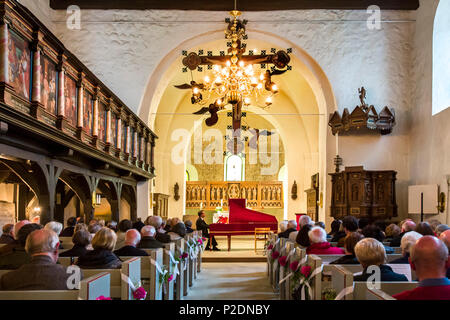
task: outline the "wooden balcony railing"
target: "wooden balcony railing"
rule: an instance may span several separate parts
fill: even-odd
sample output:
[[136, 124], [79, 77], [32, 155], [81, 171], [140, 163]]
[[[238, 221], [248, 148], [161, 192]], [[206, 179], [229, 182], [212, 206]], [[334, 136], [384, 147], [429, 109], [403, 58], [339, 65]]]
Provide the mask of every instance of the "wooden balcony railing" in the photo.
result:
[[[33, 131], [77, 151], [127, 170], [146, 178], [154, 177], [154, 149], [156, 136], [142, 121], [83, 64], [26, 8], [14, 0], [0, 0], [0, 119], [16, 126]], [[107, 48], [103, 48], [107, 59]]]
[[247, 206], [254, 209], [275, 208], [283, 208], [283, 184], [281, 181], [259, 182], [244, 181], [240, 182], [212, 182], [188, 181], [186, 184], [186, 208], [191, 209], [198, 209], [202, 208], [206, 210], [213, 210], [217, 207], [222, 206], [223, 210], [228, 210], [228, 198], [243, 198], [247, 199]]

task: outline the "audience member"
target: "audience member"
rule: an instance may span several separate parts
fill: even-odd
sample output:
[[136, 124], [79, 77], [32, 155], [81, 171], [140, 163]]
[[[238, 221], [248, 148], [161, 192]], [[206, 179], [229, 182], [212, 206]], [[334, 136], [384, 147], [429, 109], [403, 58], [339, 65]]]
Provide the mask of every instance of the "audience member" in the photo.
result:
[[308, 233], [313, 227], [312, 225], [308, 224], [306, 225], [304, 225], [298, 232], [297, 236], [296, 241], [302, 248], [306, 248], [310, 246], [310, 242]]
[[[59, 223], [61, 222], [53, 221], [49, 221], [44, 227], [44, 229], [51, 230], [53, 231], [57, 234], [58, 238], [63, 228], [63, 224]], [[60, 240], [59, 250], [60, 249], [64, 249], [64, 245], [63, 241]]]
[[311, 245], [306, 249], [306, 253], [309, 254], [325, 255], [328, 254], [344, 254], [344, 252], [341, 248], [333, 247], [331, 245], [326, 238], [326, 232], [323, 228], [319, 227], [313, 227], [308, 233]]
[[401, 228], [397, 225], [393, 223], [386, 227], [385, 232], [386, 237], [385, 241], [392, 241], [392, 239], [399, 236], [401, 232]]
[[[449, 251], [449, 255], [450, 253], [450, 230], [445, 230], [447, 231], [442, 232], [440, 236], [440, 238], [444, 243], [447, 247]], [[447, 278], [449, 278], [450, 280], [450, 266], [447, 270]]]
[[107, 223], [107, 227], [116, 232], [117, 232], [117, 222], [115, 221], [111, 221]]
[[171, 241], [175, 241], [183, 238], [186, 234], [186, 228], [184, 224], [185, 223], [179, 222], [177, 224], [171, 227], [171, 231], [167, 234], [171, 237]]
[[72, 241], [74, 245], [72, 248], [59, 254], [60, 257], [77, 257], [85, 255], [88, 251], [87, 248], [90, 243], [91, 238], [91, 234], [86, 230], [78, 230], [80, 231], [76, 231], [72, 237]]
[[325, 223], [321, 221], [317, 222], [313, 225], [316, 226], [323, 228], [325, 231]]
[[416, 225], [415, 231], [425, 236], [426, 235], [435, 236], [435, 234], [432, 228], [429, 223], [425, 222], [422, 222]]
[[147, 252], [143, 250], [136, 248], [140, 242], [141, 240], [141, 234], [135, 229], [130, 229], [126, 231], [125, 235], [125, 239], [124, 246], [119, 249], [114, 251], [114, 254], [119, 257], [124, 256], [126, 257], [131, 256], [129, 257], [136, 256], [148, 256]]
[[25, 248], [26, 252], [31, 256], [31, 262], [23, 265], [19, 269], [10, 272], [2, 276], [0, 280], [0, 290], [67, 290], [68, 279], [70, 275], [64, 267], [56, 263], [58, 258], [58, 254], [59, 242], [58, 237], [53, 231], [46, 229], [40, 229], [30, 233], [26, 241]]
[[290, 233], [292, 232], [296, 232], [297, 226], [297, 224], [295, 220], [289, 220], [287, 225], [287, 229], [283, 232], [281, 232], [278, 234], [278, 238], [289, 238]]
[[62, 237], [72, 237], [75, 231], [75, 227], [77, 223], [77, 218], [75, 217], [71, 217], [67, 219], [67, 227], [61, 232], [59, 236]]
[[421, 238], [423, 236], [419, 233], [414, 231], [409, 231], [411, 232], [408, 232], [402, 237], [400, 246], [402, 251], [402, 257], [394, 260], [389, 263], [393, 264], [409, 264], [410, 252], [411, 249], [417, 241], [417, 240]]
[[185, 223], [186, 231], [187, 234], [189, 234], [193, 232], [194, 230], [192, 228], [192, 222], [191, 220], [187, 220], [183, 223]]
[[148, 225], [153, 226], [156, 231], [155, 238], [158, 241], [162, 243], [167, 243], [171, 242], [169, 234], [168, 236], [165, 231], [163, 233], [162, 222], [162, 218], [159, 216], [148, 216], [146, 220], [146, 225]]
[[288, 222], [287, 220], [284, 220], [280, 222], [279, 227], [280, 233], [281, 233], [287, 230]]
[[440, 236], [444, 231], [449, 230], [450, 230], [450, 227], [448, 225], [444, 224], [440, 224], [436, 227], [435, 232], [436, 236], [439, 237], [440, 237]]
[[5, 224], [2, 229], [2, 234], [0, 237], [0, 244], [10, 244], [15, 242], [14, 235], [14, 225], [12, 224]]
[[396, 273], [393, 271], [391, 267], [385, 264], [387, 260], [385, 248], [381, 242], [373, 238], [366, 238], [361, 240], [356, 244], [355, 249], [355, 253], [358, 260], [363, 268], [363, 274], [354, 276], [354, 281], [367, 281], [369, 277], [373, 275], [374, 271], [368, 272], [368, 266], [377, 266], [379, 269], [380, 281], [408, 281], [405, 275]]
[[302, 215], [299, 219], [299, 224], [298, 222], [299, 228], [300, 230], [303, 226], [312, 224], [311, 218], [307, 215]]
[[357, 232], [351, 232], [345, 237], [344, 242], [344, 247], [345, 255], [342, 257], [332, 262], [329, 263], [332, 264], [359, 264], [359, 262], [356, 256], [354, 249], [357, 243], [365, 237], [361, 234]]
[[169, 232], [171, 230], [172, 222], [172, 218], [169, 218], [166, 223], [164, 220], [162, 224], [162, 228], [165, 232]]
[[370, 222], [369, 218], [365, 217], [363, 217], [358, 220], [358, 229], [361, 231], [367, 226], [371, 223]]
[[212, 244], [214, 252], [215, 251], [220, 251], [220, 250], [217, 246], [217, 242], [214, 236], [209, 237], [209, 225], [204, 221], [205, 217], [205, 212], [201, 209], [198, 213], [198, 218], [196, 222], [196, 228], [198, 231], [202, 231], [202, 236], [209, 239], [206, 246], [206, 250], [210, 250], [210, 245]]
[[88, 226], [88, 231], [94, 236], [98, 231], [102, 229], [102, 226], [100, 224], [96, 223], [90, 223]]
[[390, 243], [390, 246], [393, 247], [399, 247], [401, 243], [401, 239], [405, 233], [409, 232], [410, 231], [414, 231], [416, 227], [416, 225], [413, 221], [409, 219], [410, 220], [406, 219], [401, 225], [401, 233], [396, 237], [394, 237]]
[[[377, 240], [382, 243], [383, 243], [385, 235], [379, 227], [374, 225], [368, 225], [361, 232], [365, 238], [372, 238]], [[391, 247], [384, 245], [386, 253], [387, 254], [393, 254], [395, 250]]]
[[17, 237], [17, 244], [8, 252], [0, 256], [0, 269], [5, 270], [12, 270], [17, 269], [21, 266], [30, 262], [31, 258], [27, 252], [25, 247], [27, 238], [30, 233], [37, 230], [42, 229], [42, 226], [37, 224], [29, 223], [24, 225], [18, 230]]
[[146, 225], [141, 221], [141, 218], [138, 218], [136, 222], [134, 222], [132, 227], [134, 228], [132, 229], [135, 229], [140, 232], [142, 227]]
[[117, 269], [121, 267], [121, 262], [118, 258], [112, 251], [115, 246], [117, 238], [116, 234], [110, 228], [102, 227], [95, 235], [92, 240], [92, 244], [93, 250], [88, 251], [83, 255], [79, 257], [77, 263], [81, 268], [92, 269]]
[[442, 241], [435, 237], [427, 235], [418, 240], [411, 250], [411, 267], [415, 271], [419, 281], [419, 286], [415, 289], [403, 292], [393, 296], [399, 300], [450, 300], [450, 281], [446, 276], [447, 269], [450, 267], [448, 249]]
[[338, 242], [337, 246], [339, 247], [343, 247], [344, 245], [344, 240], [346, 235], [352, 232], [356, 232], [358, 229], [358, 221], [355, 217], [351, 216], [347, 216], [345, 217], [344, 217], [342, 221], [343, 221], [342, 226], [344, 231], [344, 235], [340, 237], [336, 237], [336, 236], [330, 241], [333, 242]]
[[133, 225], [131, 220], [125, 219], [124, 219], [120, 221], [118, 225], [118, 230], [116, 234], [117, 236], [117, 240], [115, 250], [119, 249], [124, 246], [125, 240], [125, 235], [128, 230], [132, 229]]
[[157, 235], [155, 228], [151, 225], [146, 225], [148, 226], [144, 226], [141, 230], [141, 234], [142, 236], [138, 246], [138, 248], [150, 249], [153, 248], [164, 248], [164, 247], [163, 243], [162, 243], [156, 239], [156, 235]]
[[15, 248], [20, 246], [18, 239], [18, 232], [20, 228], [27, 224], [31, 223], [27, 220], [21, 220], [14, 225], [13, 235], [14, 239], [14, 242], [12, 242], [1, 247], [0, 248], [0, 256], [2, 256], [6, 254], [10, 254], [13, 250]]
[[74, 229], [74, 233], [78, 232], [76, 231], [80, 231], [83, 230], [88, 231], [88, 226], [84, 223], [77, 223]]
[[330, 236], [332, 238], [338, 233], [341, 227], [343, 221], [336, 219], [335, 218], [331, 224], [331, 230], [329, 234], [327, 235]]

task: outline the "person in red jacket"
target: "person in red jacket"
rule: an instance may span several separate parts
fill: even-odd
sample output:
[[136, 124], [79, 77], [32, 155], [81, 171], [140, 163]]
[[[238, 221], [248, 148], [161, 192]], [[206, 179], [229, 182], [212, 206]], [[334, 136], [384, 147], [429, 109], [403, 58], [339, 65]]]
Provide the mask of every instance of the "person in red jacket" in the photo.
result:
[[419, 286], [414, 289], [392, 296], [399, 300], [450, 300], [450, 281], [446, 276], [447, 269], [450, 265], [448, 250], [445, 244], [440, 240], [433, 236], [424, 236], [418, 240], [411, 250], [410, 262], [412, 269], [416, 271], [416, 274], [419, 280]]
[[344, 254], [344, 250], [340, 248], [336, 247], [332, 247], [330, 243], [326, 241], [327, 237], [326, 232], [323, 228], [319, 227], [313, 227], [308, 233], [311, 245], [307, 249], [307, 254], [325, 255], [330, 254]]

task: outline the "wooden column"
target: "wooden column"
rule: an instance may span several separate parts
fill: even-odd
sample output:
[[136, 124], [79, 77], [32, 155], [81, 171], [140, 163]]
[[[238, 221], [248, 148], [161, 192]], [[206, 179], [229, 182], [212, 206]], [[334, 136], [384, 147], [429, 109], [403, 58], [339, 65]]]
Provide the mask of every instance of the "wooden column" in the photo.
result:
[[105, 149], [106, 152], [110, 153], [110, 152], [112, 148], [112, 143], [111, 126], [112, 116], [111, 103], [109, 99], [108, 105], [107, 103], [105, 110], [106, 112], [106, 119], [105, 136], [105, 140], [106, 144]]
[[151, 156], [150, 167], [150, 171], [153, 175], [155, 170], [154, 161], [154, 154], [155, 142], [155, 138], [153, 135], [151, 138]]
[[1, 19], [0, 24], [0, 82], [4, 83], [9, 84], [10, 80], [9, 79], [9, 68], [8, 53], [9, 55], [8, 43], [9, 35], [8, 26], [7, 22], [3, 19]]
[[77, 127], [76, 134], [77, 138], [83, 141], [84, 139], [84, 133], [83, 129], [84, 121], [84, 83], [83, 85], [84, 73], [80, 72], [78, 81], [77, 82], [78, 93], [77, 100]]
[[45, 108], [42, 103], [41, 88], [41, 73], [42, 69], [41, 62], [42, 48], [40, 48], [39, 44], [43, 37], [41, 32], [38, 31], [33, 34], [34, 39], [31, 46], [31, 50], [33, 51], [33, 67], [32, 74], [33, 72], [32, 85], [32, 95], [30, 113], [35, 118], [40, 120], [42, 117], [42, 112]]
[[[121, 116], [118, 117], [117, 126], [117, 149], [120, 150], [122, 149], [122, 120]], [[119, 114], [120, 116], [120, 113]]]
[[23, 183], [19, 183], [18, 202], [18, 220], [25, 220], [26, 218], [26, 208], [28, 204], [28, 199], [29, 189], [27, 185]]
[[92, 143], [96, 148], [98, 145], [99, 121], [98, 106], [99, 101], [98, 92], [98, 88], [95, 88], [95, 92], [93, 98], [93, 126], [92, 134], [93, 136]]
[[57, 121], [57, 126], [59, 130], [65, 131], [67, 124], [67, 120], [65, 114], [65, 78], [64, 57], [61, 55], [59, 59], [59, 63], [57, 67], [58, 75], [58, 86]]

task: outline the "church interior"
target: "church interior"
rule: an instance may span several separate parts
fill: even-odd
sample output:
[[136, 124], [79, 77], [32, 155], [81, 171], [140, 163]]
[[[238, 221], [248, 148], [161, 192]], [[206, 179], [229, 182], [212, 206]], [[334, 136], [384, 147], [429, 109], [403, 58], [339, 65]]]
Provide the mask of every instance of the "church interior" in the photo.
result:
[[[257, 1], [249, 0], [204, 1], [0, 0], [0, 229], [0, 300], [36, 300], [33, 290], [41, 290], [40, 300], [228, 300], [371, 300], [414, 299], [450, 300], [450, 212], [448, 205], [450, 182], [450, 0]], [[48, 258], [54, 268], [80, 266], [84, 276], [73, 286], [50, 283], [50, 279], [33, 280], [33, 286], [15, 283], [28, 263], [37, 269]], [[376, 267], [381, 285], [372, 289], [367, 281], [369, 267]], [[437, 262], [423, 262], [425, 253], [435, 252]], [[92, 268], [99, 256], [109, 261]], [[433, 276], [424, 275], [432, 269], [437, 269]]]

